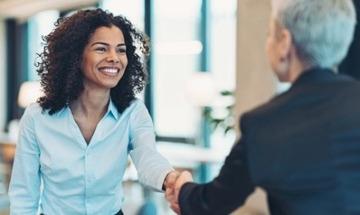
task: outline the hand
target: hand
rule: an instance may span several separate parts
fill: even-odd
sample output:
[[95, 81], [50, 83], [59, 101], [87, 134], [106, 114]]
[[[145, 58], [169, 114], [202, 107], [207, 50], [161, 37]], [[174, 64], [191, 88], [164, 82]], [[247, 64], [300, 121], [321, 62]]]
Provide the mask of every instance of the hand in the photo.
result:
[[175, 185], [176, 180], [180, 174], [178, 171], [172, 171], [170, 172], [166, 175], [163, 186], [164, 189], [165, 187], [165, 191], [167, 188], [173, 188]]
[[178, 214], [180, 214], [180, 212], [179, 205], [174, 201], [175, 199], [174, 192], [175, 194], [175, 184], [176, 180], [180, 174], [180, 173], [176, 171], [169, 172], [165, 179], [164, 184], [165, 190], [166, 188], [165, 195], [166, 199], [169, 201], [171, 209]]
[[178, 177], [175, 184], [175, 188], [174, 192], [175, 192], [174, 194], [176, 198], [176, 202], [178, 202], [179, 193], [183, 185], [188, 182], [192, 182], [193, 180], [192, 175], [191, 173], [187, 171], [183, 171]]
[[193, 181], [191, 173], [187, 171], [185, 171], [181, 173], [181, 174], [177, 176], [177, 180], [176, 181], [173, 185], [172, 187], [167, 187], [165, 196], [168, 201], [169, 201], [171, 209], [178, 214], [180, 214], [180, 208], [178, 202], [178, 198], [179, 192], [184, 183], [188, 182]]

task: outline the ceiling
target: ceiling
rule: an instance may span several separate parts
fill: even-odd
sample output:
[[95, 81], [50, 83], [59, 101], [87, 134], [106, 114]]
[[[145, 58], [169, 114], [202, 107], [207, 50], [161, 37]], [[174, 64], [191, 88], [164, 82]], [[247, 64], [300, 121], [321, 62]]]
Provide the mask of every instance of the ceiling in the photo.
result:
[[59, 10], [63, 10], [75, 8], [92, 5], [99, 0], [0, 0], [0, 18], [15, 18], [19, 20], [23, 20], [41, 11], [55, 9]]

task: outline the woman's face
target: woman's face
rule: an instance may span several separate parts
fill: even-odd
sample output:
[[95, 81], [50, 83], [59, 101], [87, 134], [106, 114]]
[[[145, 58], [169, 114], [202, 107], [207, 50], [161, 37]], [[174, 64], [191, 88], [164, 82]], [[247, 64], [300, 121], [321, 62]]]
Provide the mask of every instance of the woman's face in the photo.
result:
[[81, 69], [84, 75], [84, 84], [85, 88], [97, 88], [110, 89], [116, 86], [121, 79], [128, 63], [126, 52], [126, 47], [123, 33], [119, 28], [114, 25], [110, 27], [98, 27], [91, 37], [83, 52]]

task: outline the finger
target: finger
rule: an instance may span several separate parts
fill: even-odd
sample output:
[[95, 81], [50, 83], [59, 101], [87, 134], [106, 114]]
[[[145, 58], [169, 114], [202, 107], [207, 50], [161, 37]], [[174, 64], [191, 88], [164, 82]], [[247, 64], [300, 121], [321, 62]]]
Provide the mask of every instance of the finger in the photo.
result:
[[166, 189], [165, 193], [165, 197], [167, 200], [171, 200], [174, 199], [174, 194], [175, 194], [173, 189], [167, 188], [169, 189]]
[[188, 171], [184, 171], [183, 173], [182, 171], [182, 176], [188, 180], [193, 181], [192, 174]]
[[165, 183], [165, 188], [171, 187], [174, 186], [175, 183], [177, 178], [178, 178], [179, 174], [179, 172], [175, 171], [173, 171], [167, 174], [169, 175], [166, 176]]
[[171, 204], [170, 207], [175, 213], [180, 214], [180, 208], [178, 204]]

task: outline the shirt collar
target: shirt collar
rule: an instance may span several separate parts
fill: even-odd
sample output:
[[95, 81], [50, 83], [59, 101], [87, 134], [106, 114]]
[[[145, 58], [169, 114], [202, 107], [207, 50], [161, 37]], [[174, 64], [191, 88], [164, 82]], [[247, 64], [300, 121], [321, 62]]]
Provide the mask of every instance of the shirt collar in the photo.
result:
[[[116, 107], [114, 103], [112, 102], [111, 97], [110, 99], [107, 110], [105, 115], [111, 114], [117, 121], [119, 117], [119, 112], [118, 112]], [[63, 108], [56, 113], [54, 114], [60, 116], [64, 111], [68, 109], [70, 111], [71, 111], [69, 106], [67, 104], [67, 106]]]
[[107, 112], [105, 113], [107, 114], [111, 113], [112, 116], [117, 120], [119, 116], [119, 113], [115, 105], [112, 101], [111, 98], [110, 99]]
[[295, 81], [292, 85], [292, 88], [306, 84], [316, 83], [320, 82], [324, 82], [335, 79], [337, 75], [336, 74], [334, 70], [326, 68], [311, 68], [309, 69], [304, 71]]

